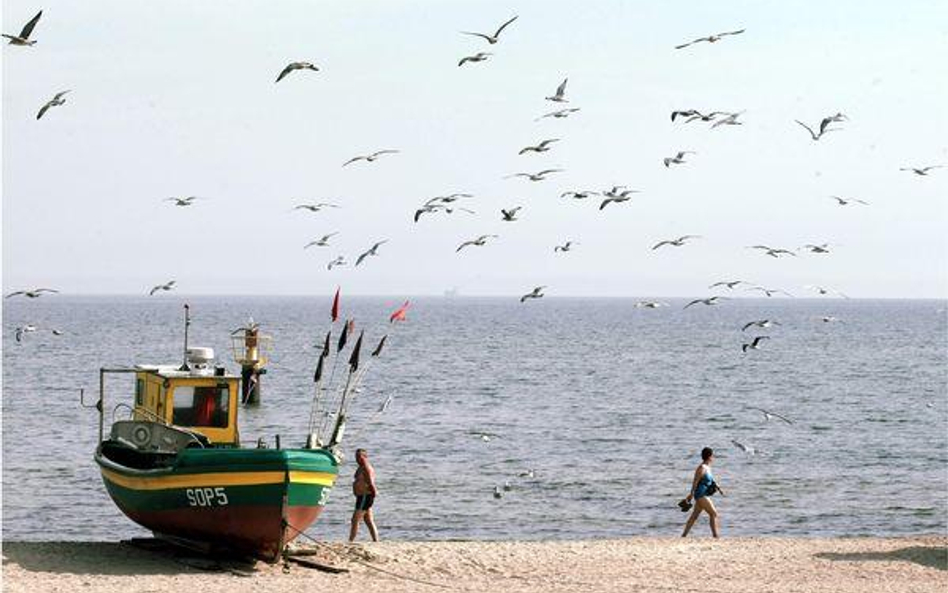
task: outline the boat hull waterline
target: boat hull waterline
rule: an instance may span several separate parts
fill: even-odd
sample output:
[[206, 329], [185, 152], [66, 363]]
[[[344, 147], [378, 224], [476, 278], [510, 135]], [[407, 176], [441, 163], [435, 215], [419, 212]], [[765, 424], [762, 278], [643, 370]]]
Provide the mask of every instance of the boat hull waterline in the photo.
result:
[[270, 562], [278, 560], [285, 545], [312, 524], [319, 516], [338, 475], [337, 461], [330, 453], [320, 450], [294, 449], [191, 449], [180, 452], [170, 467], [154, 469], [138, 469], [117, 463], [100, 446], [95, 455], [107, 491], [120, 510], [133, 521], [159, 535], [194, 542], [213, 549], [249, 555]]

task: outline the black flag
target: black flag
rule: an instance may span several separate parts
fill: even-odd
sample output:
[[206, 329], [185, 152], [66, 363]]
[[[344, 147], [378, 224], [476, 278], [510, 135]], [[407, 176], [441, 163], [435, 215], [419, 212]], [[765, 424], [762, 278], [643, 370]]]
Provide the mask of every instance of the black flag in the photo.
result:
[[337, 353], [341, 351], [345, 346], [347, 342], [349, 330], [349, 324], [347, 321], [344, 325], [337, 344]]
[[314, 375], [314, 383], [318, 383], [322, 376], [325, 356], [320, 355], [318, 361], [316, 369]]
[[320, 357], [327, 357], [330, 353], [330, 349], [331, 329], [327, 334], [325, 340], [322, 351]]
[[378, 357], [380, 354], [387, 338], [387, 334], [383, 336], [375, 349], [371, 354], [372, 357]]
[[362, 331], [359, 336], [354, 347], [349, 360], [350, 372], [354, 373], [358, 370], [359, 362], [360, 351], [363, 338], [364, 331]]

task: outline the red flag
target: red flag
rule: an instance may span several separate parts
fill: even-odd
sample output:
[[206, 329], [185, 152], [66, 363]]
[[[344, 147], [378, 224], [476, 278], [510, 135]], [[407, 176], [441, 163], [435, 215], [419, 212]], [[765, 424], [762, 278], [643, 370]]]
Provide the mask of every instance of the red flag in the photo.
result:
[[331, 316], [332, 322], [336, 322], [338, 318], [339, 314], [339, 309], [340, 289], [338, 286], [333, 300], [331, 312]]
[[404, 321], [406, 318], [406, 314], [410, 304], [408, 300], [401, 307], [391, 314], [390, 319], [390, 323], [394, 323], [396, 321]]

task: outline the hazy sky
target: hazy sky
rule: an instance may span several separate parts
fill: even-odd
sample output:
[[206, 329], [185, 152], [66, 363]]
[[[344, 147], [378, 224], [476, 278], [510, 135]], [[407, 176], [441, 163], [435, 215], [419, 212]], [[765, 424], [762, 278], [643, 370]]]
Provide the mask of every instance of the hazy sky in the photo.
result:
[[[898, 168], [948, 163], [948, 6], [947, 2], [609, 1], [163, 1], [3, 1], [3, 32], [14, 33], [42, 7], [35, 47], [3, 47], [3, 291], [46, 285], [71, 293], [142, 293], [155, 284], [176, 278], [181, 293], [297, 294], [328, 293], [339, 283], [351, 294], [426, 294], [457, 287], [462, 294], [520, 294], [543, 283], [549, 295], [706, 295], [712, 281], [740, 278], [802, 294], [804, 284], [825, 284], [854, 296], [945, 297], [948, 291], [948, 167], [921, 178]], [[668, 121], [672, 109], [745, 110], [742, 126], [716, 128]], [[572, 201], [558, 197], [566, 189], [604, 189], [616, 183], [643, 190], [633, 201], [598, 210], [598, 200]], [[478, 212], [410, 218], [425, 199], [456, 190], [477, 195], [465, 205]], [[745, 247], [758, 242], [788, 248], [830, 242], [833, 253], [775, 260]], [[533, 121], [558, 105], [543, 100], [568, 75], [568, 99], [582, 110], [570, 119]], [[813, 143], [794, 118], [814, 124], [838, 110], [850, 116], [842, 130]], [[745, 34], [676, 51], [673, 46], [706, 34], [746, 27]], [[491, 31], [512, 15], [520, 15], [493, 47], [459, 30]], [[567, 170], [539, 184], [503, 176], [554, 167]], [[296, 59], [316, 62], [321, 72], [296, 72], [274, 85], [279, 70]], [[350, 156], [393, 147], [401, 154], [340, 168]], [[686, 233], [705, 237], [685, 247], [649, 250], [655, 242]], [[563, 139], [544, 155], [517, 156], [518, 149], [548, 137]], [[290, 209], [303, 201], [337, 201], [342, 209], [314, 214]], [[493, 244], [454, 253], [459, 242], [488, 232], [501, 235]], [[36, 121], [38, 107], [63, 89], [72, 89], [65, 104]], [[696, 150], [686, 165], [665, 169], [661, 160], [679, 150]], [[383, 238], [380, 256], [352, 269], [356, 255]], [[207, 198], [190, 208], [177, 208], [162, 199], [183, 194]], [[459, 58], [483, 50], [496, 52], [490, 61], [457, 67]], [[301, 249], [307, 241], [338, 230], [330, 248]], [[502, 223], [499, 208], [522, 205], [521, 221]], [[866, 199], [870, 206], [836, 206], [829, 194]], [[581, 243], [572, 253], [553, 253], [553, 246], [568, 239]], [[325, 263], [342, 253], [351, 264], [327, 272]]]

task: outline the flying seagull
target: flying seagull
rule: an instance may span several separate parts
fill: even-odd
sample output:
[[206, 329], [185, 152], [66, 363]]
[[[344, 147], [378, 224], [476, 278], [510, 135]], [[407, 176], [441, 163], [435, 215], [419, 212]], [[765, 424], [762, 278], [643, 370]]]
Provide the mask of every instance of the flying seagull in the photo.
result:
[[698, 304], [705, 304], [703, 305], [711, 306], [719, 304], [719, 300], [727, 299], [727, 297], [715, 296], [702, 299], [696, 299], [691, 301], [682, 308], [686, 309], [693, 305]]
[[779, 414], [767, 410], [759, 407], [748, 406], [748, 409], [759, 411], [763, 414], [766, 421], [769, 421], [773, 418], [777, 418], [788, 424], [793, 424], [793, 422], [787, 418]]
[[148, 294], [150, 296], [154, 295], [157, 291], [168, 291], [172, 290], [176, 283], [176, 280], [171, 280], [166, 283], [157, 285], [151, 288]]
[[785, 254], [790, 255], [796, 257], [796, 254], [788, 250], [784, 249], [776, 248], [772, 248], [765, 245], [754, 245], [747, 248], [762, 250], [766, 252], [766, 255], [776, 258], [779, 258], [781, 254]]
[[7, 294], [4, 298], [9, 298], [21, 295], [31, 299], [39, 298], [41, 296], [45, 293], [58, 293], [58, 290], [45, 288], [36, 288], [34, 289], [17, 291]]
[[698, 120], [705, 122], [709, 122], [719, 115], [733, 115], [727, 112], [715, 111], [703, 115], [700, 111], [693, 109], [689, 109], [687, 110], [676, 110], [671, 113], [671, 121], [674, 122], [677, 117], [687, 118], [684, 123], [689, 123]]
[[529, 299], [534, 299], [541, 298], [545, 295], [541, 292], [547, 287], [545, 286], [536, 286], [531, 292], [524, 295], [520, 297], [520, 302], [523, 303]]
[[668, 306], [666, 303], [655, 301], [640, 301], [633, 305], [637, 308], [646, 308], [653, 309]]
[[17, 343], [22, 342], [23, 337], [27, 333], [32, 333], [38, 330], [33, 324], [28, 324], [24, 326], [19, 326], [15, 328], [15, 339]]
[[326, 208], [339, 208], [339, 206], [331, 203], [327, 203], [319, 202], [321, 203], [309, 204], [301, 204], [294, 206], [293, 210], [307, 210], [315, 213], [320, 211]]
[[549, 117], [558, 118], [565, 118], [573, 113], [578, 112], [581, 108], [567, 108], [555, 111], [545, 114], [541, 116], [534, 121], [537, 121]]
[[460, 192], [456, 192], [448, 195], [435, 197], [427, 201], [426, 204], [430, 204], [438, 202], [447, 204], [448, 203], [452, 203], [460, 199], [465, 198], [470, 198], [474, 196], [472, 194]]
[[812, 253], [823, 254], [830, 253], [829, 244], [826, 243], [822, 244], [807, 244], [798, 249], [806, 250]]
[[743, 122], [736, 121], [738, 117], [743, 114], [743, 111], [726, 114], [728, 116], [714, 122], [711, 126], [712, 129], [722, 125], [743, 125]]
[[564, 171], [561, 169], [546, 169], [548, 170], [543, 170], [536, 173], [518, 173], [506, 176], [505, 178], [522, 177], [529, 179], [530, 181], [537, 182], [545, 180], [545, 176], [554, 173]]
[[579, 243], [568, 240], [562, 245], [556, 245], [554, 248], [554, 252], [566, 252], [570, 251], [574, 246], [579, 244]]
[[512, 222], [517, 220], [517, 212], [523, 208], [519, 206], [507, 210], [501, 208], [502, 220], [506, 222]]
[[563, 192], [560, 197], [564, 198], [568, 197], [574, 199], [585, 199], [590, 197], [594, 195], [600, 195], [598, 192], [586, 190], [580, 191], [571, 191]]
[[616, 194], [616, 190], [619, 188], [614, 187], [613, 189], [603, 194], [605, 198], [600, 205], [599, 210], [603, 210], [609, 203], [622, 203], [631, 200], [632, 194], [639, 193], [641, 192], [638, 190], [626, 189]]
[[747, 445], [735, 440], [730, 441], [743, 452], [749, 455], [755, 455], [757, 451], [754, 447]]
[[734, 280], [732, 281], [722, 281], [716, 282], [709, 286], [709, 288], [715, 288], [721, 286], [725, 286], [729, 289], [733, 290], [735, 286], [741, 284], [745, 284], [748, 282], [741, 280]]
[[461, 59], [458, 63], [458, 68], [469, 62], [480, 62], [488, 60], [489, 56], [494, 55], [490, 52], [478, 52], [471, 56], [466, 56]]
[[364, 160], [368, 162], [373, 162], [383, 155], [388, 154], [394, 154], [399, 153], [399, 150], [389, 149], [384, 149], [372, 153], [368, 155], [362, 155], [354, 157], [343, 163], [343, 167], [360, 160]]
[[838, 112], [834, 115], [825, 117], [821, 120], [820, 127], [820, 135], [827, 131], [831, 131], [828, 128], [829, 124], [834, 123], [838, 123], [849, 119], [843, 114]]
[[312, 246], [324, 247], [329, 246], [328, 240], [332, 237], [338, 234], [338, 232], [332, 232], [334, 233], [327, 234], [316, 240], [311, 241], [302, 248], [306, 249]]
[[714, 43], [726, 36], [731, 36], [743, 33], [746, 29], [740, 29], [740, 30], [718, 33], [704, 37], [698, 38], [690, 42], [675, 46], [675, 49], [682, 49], [691, 45], [702, 42]]
[[765, 293], [767, 297], [771, 297], [775, 294], [779, 293], [785, 295], [789, 297], [793, 297], [793, 295], [781, 289], [768, 289], [764, 287], [760, 286], [754, 286], [745, 290], [752, 291], [761, 291]]
[[342, 255], [338, 256], [327, 264], [327, 270], [331, 271], [334, 267], [342, 265], [346, 265], [346, 261]]
[[464, 247], [471, 246], [484, 246], [489, 238], [497, 238], [499, 235], [481, 235], [475, 239], [463, 242], [459, 246], [456, 250], [456, 253], [461, 251]]
[[31, 46], [35, 44], [37, 40], [30, 40], [29, 38], [34, 28], [42, 16], [42, 10], [40, 10], [30, 21], [26, 23], [19, 34], [19, 35], [2, 34], [2, 37], [9, 39], [9, 44], [23, 46]]
[[742, 328], [742, 332], [747, 330], [748, 328], [753, 327], [765, 328], [777, 325], [781, 325], [780, 323], [774, 320], [764, 319], [760, 320], [751, 321], [745, 324]]
[[819, 294], [823, 296], [828, 296], [832, 294], [836, 294], [843, 298], [849, 298], [848, 296], [841, 292], [837, 290], [830, 288], [823, 287], [823, 286], [808, 285], [804, 288], [809, 288], [815, 290]]
[[838, 131], [838, 129], [821, 126], [820, 127], [818, 132], [814, 132], [814, 130], [804, 123], [799, 120], [793, 120], [798, 124], [804, 128], [808, 131], [813, 141], [817, 141], [826, 133], [833, 131]]
[[771, 338], [768, 336], [760, 335], [755, 337], [751, 343], [746, 343], [742, 344], [742, 352], [746, 353], [748, 349], [752, 349], [756, 350], [760, 348], [760, 341]]
[[900, 168], [900, 171], [910, 171], [919, 176], [927, 176], [930, 170], [944, 167], [944, 165], [930, 165], [932, 166], [920, 167], [906, 167]]
[[696, 154], [692, 151], [680, 151], [673, 157], [667, 157], [663, 159], [664, 164], [667, 169], [671, 164], [685, 164], [684, 156], [687, 154]]
[[546, 139], [541, 142], [537, 145], [533, 146], [528, 146], [522, 149], [517, 154], [522, 155], [528, 152], [535, 152], [539, 153], [546, 152], [550, 150], [550, 144], [559, 141], [559, 139]]
[[306, 70], [319, 71], [319, 68], [310, 62], [291, 62], [282, 70], [276, 79], [276, 83], [280, 82], [282, 79], [290, 73], [296, 70]]
[[845, 206], [853, 202], [865, 205], [869, 205], [869, 203], [863, 200], [852, 198], [842, 198], [838, 196], [833, 195], [829, 198], [836, 200], [839, 206]]
[[174, 202], [174, 205], [180, 207], [185, 207], [193, 205], [193, 202], [198, 199], [202, 199], [195, 196], [183, 197], [185, 198], [171, 197], [167, 198], [163, 201], [170, 201]]
[[515, 21], [519, 17], [516, 15], [502, 24], [493, 35], [484, 34], [482, 33], [462, 31], [461, 33], [463, 34], [481, 37], [487, 41], [490, 45], [496, 44], [499, 40], [500, 33], [509, 25]]
[[387, 242], [387, 239], [376, 243], [367, 251], [359, 255], [356, 261], [355, 266], [360, 265], [365, 258], [369, 256], [378, 256], [377, 250], [380, 246]]
[[569, 102], [565, 97], [565, 91], [568, 81], [567, 77], [557, 88], [555, 94], [544, 99], [555, 102]]
[[43, 116], [51, 107], [58, 106], [65, 104], [64, 96], [71, 91], [70, 90], [66, 90], [55, 94], [53, 98], [43, 105], [37, 114], [36, 119], [38, 120], [42, 118]]
[[700, 236], [694, 235], [685, 235], [675, 239], [669, 240], [665, 240], [661, 241], [652, 247], [652, 251], [657, 249], [664, 245], [667, 245], [679, 247], [684, 246], [685, 242], [689, 239], [700, 238]]

